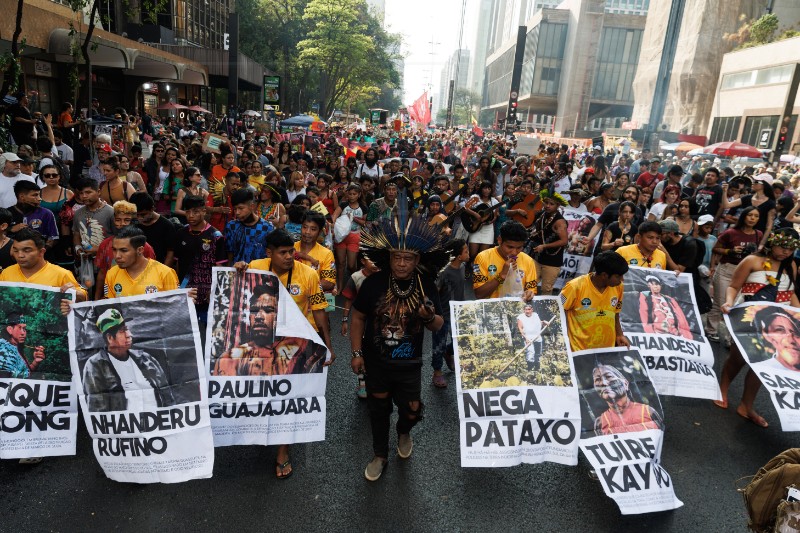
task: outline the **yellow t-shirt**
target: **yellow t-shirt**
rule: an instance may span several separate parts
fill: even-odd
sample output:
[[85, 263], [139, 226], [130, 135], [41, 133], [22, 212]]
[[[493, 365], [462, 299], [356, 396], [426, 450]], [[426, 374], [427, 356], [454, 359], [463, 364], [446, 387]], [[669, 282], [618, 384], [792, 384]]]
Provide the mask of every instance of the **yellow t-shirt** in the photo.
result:
[[[301, 311], [315, 330], [318, 330], [312, 311], [325, 309], [328, 305], [320, 285], [319, 274], [313, 268], [296, 261], [292, 270], [291, 284], [288, 284], [289, 272], [285, 273], [279, 277], [280, 282], [284, 285]], [[271, 265], [271, 258], [252, 260], [247, 267], [251, 269], [270, 271]]]
[[104, 293], [107, 298], [123, 297], [169, 291], [178, 288], [178, 278], [174, 270], [153, 259], [148, 259], [148, 264], [144, 271], [135, 278], [131, 278], [128, 272], [116, 265], [109, 269], [106, 275]]
[[[296, 261], [308, 266], [317, 271], [321, 279], [336, 284], [336, 268], [333, 253], [328, 249], [317, 242], [308, 255], [320, 263], [317, 269], [312, 268], [308, 261], [296, 259]], [[300, 251], [301, 247], [301, 243], [297, 241], [294, 246], [296, 251]]]
[[622, 307], [623, 285], [607, 288], [601, 293], [591, 282], [590, 275], [586, 274], [575, 278], [567, 283], [561, 291], [561, 299], [566, 315], [568, 335], [572, 351], [576, 351], [594, 348], [614, 347], [616, 340], [615, 320]]
[[[501, 271], [506, 260], [501, 257], [495, 246], [479, 253], [476, 257], [473, 267], [473, 288], [476, 289], [491, 280], [496, 278]], [[517, 257], [516, 263], [518, 270], [522, 273], [523, 287], [526, 290], [531, 289], [536, 293], [537, 285], [537, 277], [535, 265], [533, 259], [526, 254], [521, 252]], [[495, 298], [499, 297], [500, 285], [490, 296], [490, 298]]]
[[631, 265], [642, 267], [658, 269], [667, 269], [666, 255], [663, 251], [656, 249], [650, 258], [644, 257], [637, 243], [617, 248], [616, 252], [622, 256]]
[[58, 288], [70, 282], [75, 288], [76, 293], [82, 293], [85, 298], [87, 295], [86, 290], [78, 283], [72, 272], [51, 263], [45, 261], [45, 266], [37, 272], [26, 278], [17, 264], [12, 265], [3, 270], [0, 274], [0, 281], [29, 283]]

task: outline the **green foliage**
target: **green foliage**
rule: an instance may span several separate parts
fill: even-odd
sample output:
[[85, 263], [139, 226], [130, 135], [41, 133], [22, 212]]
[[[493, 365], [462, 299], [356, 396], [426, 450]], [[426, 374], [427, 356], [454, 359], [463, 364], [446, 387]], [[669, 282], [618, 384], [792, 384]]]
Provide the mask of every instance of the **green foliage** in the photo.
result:
[[1, 287], [0, 292], [0, 323], [5, 331], [6, 315], [15, 312], [25, 315], [28, 333], [24, 348], [20, 352], [29, 362], [33, 361], [34, 347], [40, 345], [44, 348], [46, 359], [37, 367], [36, 376], [45, 379], [69, 381], [71, 373], [70, 368], [67, 335], [67, 321], [60, 311], [61, 293], [25, 287]]
[[779, 22], [778, 17], [772, 13], [767, 13], [751, 24], [750, 31], [750, 41], [756, 44], [765, 44], [771, 41], [778, 28]]

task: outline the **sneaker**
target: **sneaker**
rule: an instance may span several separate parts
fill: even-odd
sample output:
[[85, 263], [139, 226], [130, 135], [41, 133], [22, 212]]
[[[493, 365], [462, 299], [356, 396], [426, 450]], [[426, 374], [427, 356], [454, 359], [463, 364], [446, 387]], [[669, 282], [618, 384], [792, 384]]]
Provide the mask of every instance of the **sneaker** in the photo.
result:
[[708, 334], [707, 337], [708, 340], [712, 342], [719, 342], [719, 336], [716, 334]]
[[413, 449], [413, 441], [410, 434], [399, 434], [398, 437], [398, 448], [397, 452], [399, 457], [403, 459], [407, 459], [411, 456]]
[[375, 456], [368, 464], [366, 468], [364, 473], [365, 477], [368, 481], [375, 481], [380, 478], [388, 463], [388, 460]]

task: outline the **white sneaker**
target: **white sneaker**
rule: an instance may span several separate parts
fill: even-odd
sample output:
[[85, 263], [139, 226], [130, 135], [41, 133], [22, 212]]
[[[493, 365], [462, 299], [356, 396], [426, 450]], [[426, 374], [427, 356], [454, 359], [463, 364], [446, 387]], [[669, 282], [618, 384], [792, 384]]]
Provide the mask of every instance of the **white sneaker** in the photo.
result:
[[413, 441], [410, 434], [399, 434], [398, 437], [398, 447], [397, 452], [399, 457], [403, 459], [407, 459], [411, 456], [413, 449]]

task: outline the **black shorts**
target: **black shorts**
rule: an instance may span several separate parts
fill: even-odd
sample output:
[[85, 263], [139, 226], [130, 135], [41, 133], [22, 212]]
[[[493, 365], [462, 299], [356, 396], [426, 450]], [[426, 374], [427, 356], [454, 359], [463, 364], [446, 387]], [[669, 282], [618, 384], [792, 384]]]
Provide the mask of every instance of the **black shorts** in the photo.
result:
[[421, 381], [422, 365], [387, 365], [374, 362], [370, 365], [368, 359], [365, 363], [366, 369], [366, 389], [369, 394], [389, 393], [395, 404], [406, 403], [421, 400]]

